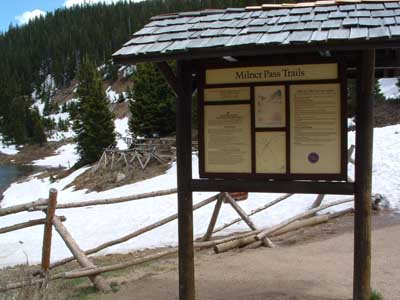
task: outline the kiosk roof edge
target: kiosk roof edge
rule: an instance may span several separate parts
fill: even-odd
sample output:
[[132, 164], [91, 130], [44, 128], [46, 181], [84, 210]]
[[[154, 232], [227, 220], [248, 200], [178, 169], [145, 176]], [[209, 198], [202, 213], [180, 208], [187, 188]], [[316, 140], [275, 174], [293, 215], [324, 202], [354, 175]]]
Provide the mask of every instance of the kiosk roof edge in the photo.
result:
[[139, 31], [113, 55], [115, 61], [119, 63], [136, 63], [148, 61], [162, 61], [178, 59], [190, 59], [216, 57], [230, 54], [239, 56], [241, 52], [259, 55], [265, 50], [265, 54], [276, 52], [302, 52], [314, 49], [328, 49], [351, 50], [371, 48], [398, 48], [400, 44], [400, 1], [371, 1], [339, 0], [337, 1], [321, 1], [289, 5], [285, 4], [272, 6], [268, 5], [244, 8], [209, 10], [194, 12], [184, 12], [153, 17], [149, 23]]

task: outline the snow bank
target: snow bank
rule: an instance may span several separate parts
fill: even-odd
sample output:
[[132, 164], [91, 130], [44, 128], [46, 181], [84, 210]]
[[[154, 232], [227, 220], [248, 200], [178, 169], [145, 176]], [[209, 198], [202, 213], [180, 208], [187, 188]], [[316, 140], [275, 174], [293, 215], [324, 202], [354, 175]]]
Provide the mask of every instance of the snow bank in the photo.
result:
[[115, 131], [117, 134], [117, 148], [121, 150], [125, 150], [128, 149], [128, 145], [125, 138], [129, 137], [130, 136], [129, 131], [129, 119], [127, 116], [126, 118], [120, 119], [115, 119]]
[[46, 140], [50, 141], [61, 141], [70, 138], [74, 138], [75, 136], [75, 132], [70, 128], [69, 127], [68, 131], [64, 132], [65, 131], [56, 131], [52, 132], [51, 136]]
[[[67, 219], [65, 225], [83, 249], [88, 249], [110, 240], [120, 237], [175, 213], [177, 209], [176, 194], [167, 196], [145, 199], [121, 204], [62, 210], [58, 210], [58, 215], [65, 215]], [[75, 202], [113, 197], [117, 197], [176, 187], [176, 166], [174, 163], [167, 173], [138, 183], [126, 185], [99, 193], [95, 192], [87, 193], [83, 190], [75, 191], [71, 188], [63, 189], [86, 169], [78, 170], [59, 182], [50, 183], [48, 178], [44, 179], [39, 179], [32, 177], [26, 182], [11, 185], [4, 194], [3, 206], [9, 206], [32, 201], [39, 198], [47, 197], [49, 188], [53, 187], [59, 190], [58, 203]], [[387, 197], [393, 208], [400, 209], [400, 147], [400, 125], [375, 129], [373, 172], [373, 192], [382, 194]], [[28, 256], [30, 263], [38, 263], [40, 259], [43, 228], [39, 226], [2, 235], [0, 242], [0, 267], [24, 263], [26, 259], [24, 252]], [[124, 243], [102, 251], [100, 254], [123, 252], [139, 249], [176, 245], [178, 239], [177, 220]], [[296, 195], [265, 211], [252, 216], [253, 221], [260, 227], [270, 226], [278, 223], [285, 219], [307, 210], [317, 195]], [[194, 233], [198, 237], [206, 231], [214, 205], [210, 204], [194, 212]], [[244, 210], [248, 212], [276, 198], [280, 194], [272, 194], [250, 193], [247, 201], [239, 202]], [[0, 218], [0, 227], [6, 226], [31, 219], [43, 217], [42, 212], [24, 213]], [[61, 239], [55, 234], [52, 251], [52, 261], [71, 255]], [[218, 219], [217, 227], [238, 217], [229, 205], [223, 205]], [[247, 225], [242, 222], [227, 229], [222, 233], [227, 233], [235, 231], [247, 230]], [[213, 194], [198, 192], [193, 195], [195, 204]], [[197, 157], [193, 155], [193, 176], [198, 178], [198, 162]], [[324, 204], [344, 197], [339, 196], [326, 196]], [[350, 132], [348, 137], [350, 146], [354, 142], [354, 133]], [[349, 174], [353, 176], [354, 168], [349, 164]], [[352, 205], [342, 205], [341, 209]]]
[[0, 153], [8, 155], [14, 155], [18, 153], [19, 152], [16, 148], [15, 145], [5, 145], [3, 142], [3, 138], [0, 134]]
[[79, 159], [79, 155], [76, 152], [75, 147], [76, 149], [76, 144], [68, 144], [61, 147], [56, 150], [56, 155], [47, 157], [43, 159], [33, 161], [33, 164], [39, 166], [59, 167], [68, 168], [72, 167]]

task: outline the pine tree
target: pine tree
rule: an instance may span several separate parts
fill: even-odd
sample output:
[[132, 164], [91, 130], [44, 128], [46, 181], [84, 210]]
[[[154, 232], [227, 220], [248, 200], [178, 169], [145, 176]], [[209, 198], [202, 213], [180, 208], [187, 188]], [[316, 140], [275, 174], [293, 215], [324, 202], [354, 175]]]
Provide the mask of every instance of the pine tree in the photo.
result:
[[381, 103], [385, 101], [386, 99], [381, 90], [379, 82], [376, 78], [375, 80], [374, 87], [374, 91], [375, 103]]
[[154, 64], [141, 64], [137, 66], [137, 71], [133, 74], [134, 85], [132, 99], [129, 103], [131, 114], [131, 118], [129, 122], [130, 130], [136, 138], [137, 135], [150, 137], [156, 135], [165, 136], [175, 131], [175, 96], [165, 80], [156, 68]]
[[30, 118], [32, 122], [32, 134], [31, 141], [32, 143], [37, 144], [41, 146], [45, 143], [47, 142], [46, 136], [44, 130], [44, 126], [38, 110], [36, 107], [35, 108], [31, 110], [30, 114], [31, 114]]
[[77, 148], [80, 158], [80, 163], [85, 164], [94, 162], [98, 160], [105, 148], [116, 145], [114, 129], [113, 116], [108, 107], [105, 93], [102, 89], [101, 79], [94, 63], [87, 58], [82, 63], [78, 76], [79, 84], [78, 83], [77, 93], [79, 100], [77, 109], [78, 113], [74, 122], [73, 128], [76, 134]]

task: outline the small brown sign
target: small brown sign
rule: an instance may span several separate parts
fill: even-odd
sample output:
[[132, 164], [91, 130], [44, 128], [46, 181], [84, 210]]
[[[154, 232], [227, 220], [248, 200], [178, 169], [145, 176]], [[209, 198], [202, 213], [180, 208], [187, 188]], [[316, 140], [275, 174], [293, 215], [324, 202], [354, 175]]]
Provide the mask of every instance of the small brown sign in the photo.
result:
[[[248, 198], [248, 192], [229, 192], [228, 194], [236, 201], [240, 201], [247, 200]], [[224, 199], [225, 204], [227, 202], [225, 198]]]

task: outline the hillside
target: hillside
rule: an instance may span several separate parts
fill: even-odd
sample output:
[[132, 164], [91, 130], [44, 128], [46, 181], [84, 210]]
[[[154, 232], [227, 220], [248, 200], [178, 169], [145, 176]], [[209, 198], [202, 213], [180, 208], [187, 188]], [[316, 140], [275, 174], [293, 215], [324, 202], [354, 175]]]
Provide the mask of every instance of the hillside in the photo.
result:
[[[144, 25], [151, 16], [179, 11], [199, 10], [203, 8], [236, 7], [247, 5], [252, 5], [265, 1], [243, 1], [221, 0], [217, 1], [187, 0], [183, 1], [173, 0], [148, 0], [139, 2], [128, 2], [122, 1], [109, 5], [103, 4], [76, 6], [67, 9], [63, 8], [31, 21], [26, 25], [19, 27], [10, 27], [6, 33], [0, 34], [0, 54], [2, 58], [0, 62], [0, 130], [5, 140], [19, 144], [23, 144], [35, 142], [31, 130], [34, 126], [31, 115], [31, 105], [33, 101], [39, 101], [51, 108], [59, 99], [53, 97], [58, 90], [70, 87], [74, 80], [83, 59], [87, 57], [95, 61], [98, 66], [102, 66], [108, 79], [115, 79], [116, 68], [111, 61], [111, 54], [127, 41], [130, 35]], [[48, 123], [44, 122], [45, 129], [49, 129]]]

